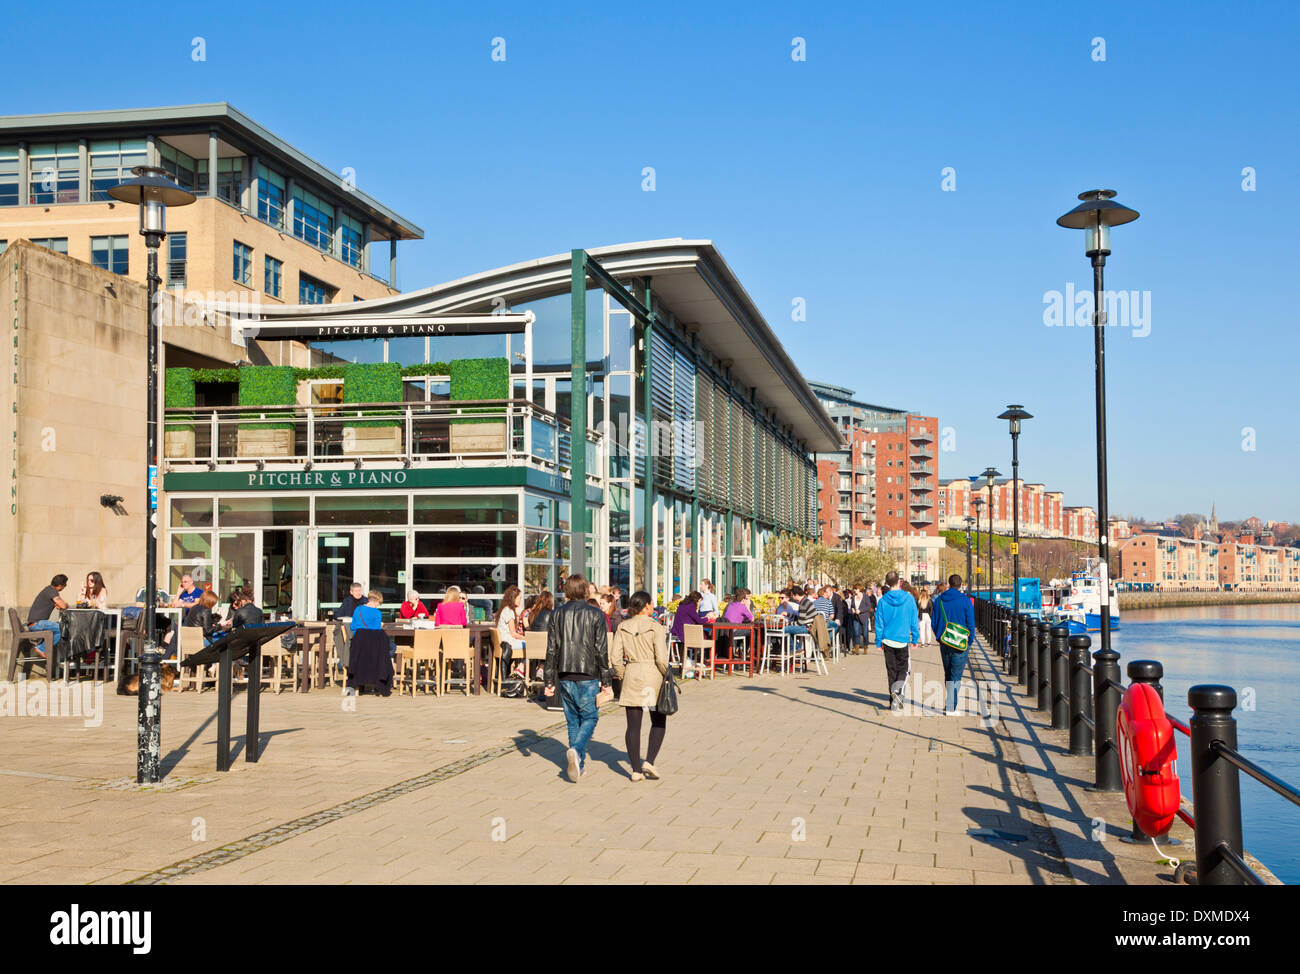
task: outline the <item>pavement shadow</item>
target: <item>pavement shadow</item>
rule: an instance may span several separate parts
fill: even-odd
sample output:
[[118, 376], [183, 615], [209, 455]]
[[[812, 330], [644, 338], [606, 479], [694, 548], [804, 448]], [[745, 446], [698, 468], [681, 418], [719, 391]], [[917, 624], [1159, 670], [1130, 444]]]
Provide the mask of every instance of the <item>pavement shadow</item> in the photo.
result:
[[[266, 754], [270, 740], [276, 737], [305, 730], [301, 727], [270, 731], [259, 731], [259, 750], [256, 756], [259, 759]], [[232, 737], [232, 761], [243, 753], [246, 747], [247, 741], [247, 735]]]
[[216, 720], [216, 713], [214, 710], [191, 734], [179, 747], [174, 748], [160, 760], [160, 770], [163, 777], [179, 764], [195, 741], [202, 735], [206, 728]]
[[[972, 827], [993, 830], [1008, 837], [975, 837], [981, 844], [1002, 852], [1022, 862], [1033, 882], [1038, 885], [1049, 884], [1054, 876], [1057, 880], [1068, 878], [1070, 874], [1062, 862], [1039, 848], [1042, 838], [1043, 828], [1024, 818], [1017, 810], [964, 806], [962, 810], [972, 823]], [[1124, 882], [1116, 872], [1113, 877], [1090, 870], [1082, 870], [1086, 875], [1076, 874], [1077, 878], [1090, 885]], [[970, 789], [985, 791], [1005, 802], [1010, 796], [987, 789]], [[1014, 837], [1024, 837], [1016, 842]]]

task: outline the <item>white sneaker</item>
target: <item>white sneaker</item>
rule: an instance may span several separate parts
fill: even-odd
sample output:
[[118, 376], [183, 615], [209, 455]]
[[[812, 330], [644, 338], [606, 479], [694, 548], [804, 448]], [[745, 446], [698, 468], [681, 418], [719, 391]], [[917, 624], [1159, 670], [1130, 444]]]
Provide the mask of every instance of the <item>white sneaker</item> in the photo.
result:
[[945, 716], [953, 717], [957, 717], [962, 716], [961, 710], [945, 710], [944, 713]]
[[566, 770], [567, 776], [571, 782], [578, 782], [580, 775], [579, 760], [577, 750], [571, 747], [566, 750], [567, 769]]

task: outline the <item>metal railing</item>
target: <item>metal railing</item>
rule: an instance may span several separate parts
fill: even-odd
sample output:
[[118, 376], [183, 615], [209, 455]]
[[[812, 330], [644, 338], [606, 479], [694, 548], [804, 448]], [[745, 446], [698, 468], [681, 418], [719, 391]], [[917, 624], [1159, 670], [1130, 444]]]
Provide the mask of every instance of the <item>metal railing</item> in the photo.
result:
[[[1118, 652], [1089, 652], [1092, 640], [1085, 634], [1070, 634], [1066, 624], [1053, 625], [979, 596], [975, 598], [976, 628], [997, 649], [1005, 674], [1027, 687], [1027, 694], [1049, 717], [1052, 730], [1068, 730], [1070, 755], [1094, 757], [1094, 791], [1122, 791], [1117, 728], [1118, 710], [1127, 687], [1122, 683]], [[1193, 796], [1193, 814], [1179, 808], [1177, 815], [1195, 831], [1196, 881], [1199, 885], [1262, 885], [1266, 883], [1244, 859], [1239, 773], [1243, 772], [1293, 804], [1300, 807], [1300, 790], [1237, 751], [1236, 719], [1231, 715], [1237, 704], [1236, 690], [1225, 685], [1199, 685], [1189, 688], [1187, 700], [1193, 715], [1188, 725], [1170, 716], [1173, 729], [1188, 737]], [[1136, 660], [1126, 666], [1130, 684], [1150, 684], [1162, 697], [1163, 666], [1158, 661]], [[1134, 824], [1133, 838], [1145, 838]]]
[[[411, 465], [442, 461], [472, 465], [476, 463], [525, 463], [562, 474], [570, 470], [571, 450], [569, 421], [526, 400], [475, 400], [471, 401], [263, 406], [233, 406], [165, 409], [164, 462], [174, 471], [256, 464], [300, 465], [308, 469], [318, 463], [389, 460]], [[605, 443], [599, 432], [587, 430], [587, 480], [598, 483], [602, 474], [601, 459]]]

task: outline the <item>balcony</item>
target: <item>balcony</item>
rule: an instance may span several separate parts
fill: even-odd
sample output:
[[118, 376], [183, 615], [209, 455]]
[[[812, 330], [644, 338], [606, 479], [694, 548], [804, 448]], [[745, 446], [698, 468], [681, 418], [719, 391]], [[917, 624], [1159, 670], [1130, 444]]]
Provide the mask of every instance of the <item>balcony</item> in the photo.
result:
[[[352, 405], [233, 406], [165, 409], [164, 472], [197, 472], [222, 470], [317, 471], [320, 477], [364, 463], [399, 464], [404, 468], [523, 465], [566, 476], [571, 468], [571, 440], [568, 420], [524, 400], [466, 400], [453, 403], [405, 402]], [[602, 482], [602, 451], [607, 445], [598, 432], [587, 431], [586, 470], [588, 484]]]
[[921, 513], [913, 513], [909, 518], [909, 523], [916, 525], [926, 525], [934, 523], [934, 519], [932, 515], [923, 512]]
[[910, 501], [909, 506], [913, 509], [929, 509], [933, 507], [931, 503], [923, 498], [914, 498]]
[[919, 476], [932, 476], [935, 470], [927, 464], [918, 464], [912, 466], [909, 472], [914, 475]]
[[933, 442], [934, 437], [930, 431], [926, 429], [914, 429], [909, 434], [909, 439], [914, 442]]
[[933, 450], [925, 446], [913, 446], [909, 451], [909, 456], [913, 458], [919, 458], [931, 459], [935, 456]]

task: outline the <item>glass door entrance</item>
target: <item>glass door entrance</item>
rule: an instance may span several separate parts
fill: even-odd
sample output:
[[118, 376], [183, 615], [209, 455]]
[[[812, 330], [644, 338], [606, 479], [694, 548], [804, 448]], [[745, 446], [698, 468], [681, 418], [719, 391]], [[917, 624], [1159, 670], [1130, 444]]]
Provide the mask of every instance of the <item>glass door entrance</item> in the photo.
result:
[[336, 610], [347, 595], [353, 581], [359, 582], [365, 591], [375, 590], [381, 594], [383, 609], [394, 613], [404, 599], [409, 586], [408, 533], [405, 529], [360, 529], [339, 531], [315, 531], [315, 577], [313, 587], [316, 605], [307, 609], [319, 617], [328, 611]]
[[315, 596], [315, 616], [320, 619], [328, 612], [336, 610], [347, 595], [351, 584], [354, 580], [363, 581], [357, 577], [356, 570], [355, 533], [348, 531], [320, 531], [315, 534], [315, 578], [313, 587]]

